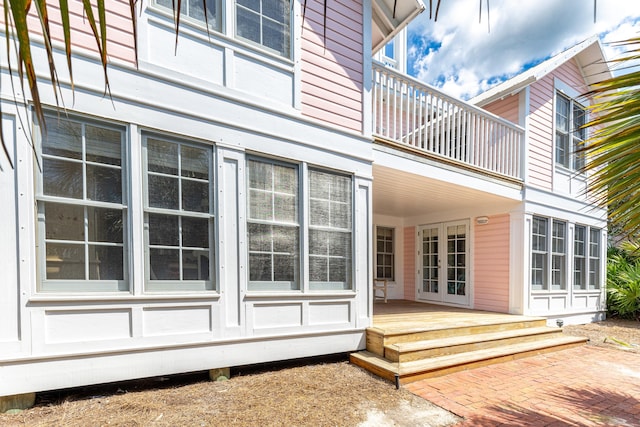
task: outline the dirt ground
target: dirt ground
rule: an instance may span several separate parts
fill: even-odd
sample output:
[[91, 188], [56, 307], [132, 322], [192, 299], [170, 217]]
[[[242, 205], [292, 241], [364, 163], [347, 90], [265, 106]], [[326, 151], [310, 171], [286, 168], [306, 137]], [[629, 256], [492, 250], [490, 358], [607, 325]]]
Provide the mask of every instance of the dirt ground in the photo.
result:
[[[200, 426], [393, 426], [448, 426], [458, 422], [459, 418], [403, 389], [396, 390], [394, 386], [348, 363], [346, 354], [329, 358], [308, 360], [294, 364], [285, 363], [233, 369], [231, 380], [210, 382], [206, 373], [200, 373], [65, 390], [38, 394], [35, 407], [16, 414], [0, 414], [0, 426], [175, 426], [179, 425]], [[600, 323], [563, 327], [566, 334], [590, 337], [589, 344], [627, 351], [640, 352], [640, 322], [611, 319]]]

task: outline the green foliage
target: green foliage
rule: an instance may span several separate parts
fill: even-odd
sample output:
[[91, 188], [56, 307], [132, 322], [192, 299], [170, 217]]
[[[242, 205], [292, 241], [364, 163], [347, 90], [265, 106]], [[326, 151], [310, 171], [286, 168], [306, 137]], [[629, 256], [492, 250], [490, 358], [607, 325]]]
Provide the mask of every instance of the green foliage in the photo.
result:
[[[593, 98], [595, 102], [591, 107], [592, 119], [586, 126], [594, 129], [593, 136], [587, 141], [582, 149], [586, 154], [587, 160], [585, 169], [589, 174], [589, 189], [600, 205], [608, 209], [610, 223], [617, 230], [628, 236], [640, 235], [640, 206], [637, 202], [640, 198], [640, 113], [640, 70], [623, 75], [617, 76], [593, 85], [591, 91], [585, 95]], [[624, 66], [640, 59], [640, 36], [620, 43], [627, 47], [627, 55], [615, 61]]]
[[631, 243], [627, 242], [619, 248], [610, 248], [608, 252], [607, 275], [607, 304], [609, 315], [640, 320], [640, 254], [637, 243]]

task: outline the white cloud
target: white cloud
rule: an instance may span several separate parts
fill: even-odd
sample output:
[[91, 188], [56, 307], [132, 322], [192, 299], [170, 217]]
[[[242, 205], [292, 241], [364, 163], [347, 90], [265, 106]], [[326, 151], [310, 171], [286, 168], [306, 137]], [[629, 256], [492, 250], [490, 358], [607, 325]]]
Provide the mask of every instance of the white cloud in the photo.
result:
[[[482, 22], [480, 22], [479, 0], [443, 0], [437, 22], [429, 19], [428, 11], [416, 19], [409, 27], [409, 73], [424, 81], [440, 88], [451, 95], [468, 98], [509, 77], [520, 72], [526, 67], [539, 62], [595, 34], [600, 34], [605, 43], [640, 35], [640, 8], [631, 0], [599, 0], [597, 4], [597, 19], [594, 24], [593, 2], [588, 0], [551, 0], [518, 2], [511, 0], [494, 0], [490, 2], [489, 22], [487, 16], [486, 2], [482, 1]], [[619, 49], [606, 45], [606, 53], [609, 58], [619, 54]]]

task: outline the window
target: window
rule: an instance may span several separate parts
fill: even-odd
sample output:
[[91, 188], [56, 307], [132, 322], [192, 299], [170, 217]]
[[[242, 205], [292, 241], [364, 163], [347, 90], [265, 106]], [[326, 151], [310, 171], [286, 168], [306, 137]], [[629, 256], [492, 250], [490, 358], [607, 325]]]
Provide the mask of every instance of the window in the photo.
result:
[[557, 92], [556, 99], [556, 139], [555, 144], [556, 164], [572, 170], [580, 170], [584, 165], [584, 156], [577, 151], [582, 143], [586, 138], [586, 129], [580, 129], [586, 123], [586, 111], [582, 106], [573, 100]]
[[376, 278], [381, 279], [394, 280], [394, 229], [385, 227], [377, 227], [376, 232]]
[[264, 47], [282, 56], [286, 57], [290, 56], [290, 0], [236, 0], [236, 37]]
[[[286, 58], [290, 58], [291, 42], [290, 28], [291, 12], [291, 5], [290, 0], [235, 0], [233, 12], [235, 19], [235, 37], [261, 47]], [[228, 3], [220, 0], [182, 0], [180, 8], [181, 15], [188, 21], [203, 24], [207, 22], [210, 28], [219, 31], [225, 31], [222, 25], [223, 5]], [[173, 10], [175, 0], [155, 0], [157, 5]], [[206, 17], [205, 10], [203, 2], [206, 6]]]
[[[181, 15], [187, 18], [204, 24], [206, 21], [212, 29], [220, 30], [221, 26], [220, 0], [182, 0], [181, 2], [180, 11]], [[167, 8], [173, 9], [175, 0], [156, 0], [156, 3]], [[203, 6], [203, 2], [206, 6], [206, 17], [205, 14], [205, 9]]]
[[574, 232], [574, 289], [586, 289], [586, 266], [585, 259], [586, 251], [585, 253], [586, 245], [586, 227], [584, 226], [576, 225]]
[[46, 116], [47, 131], [41, 142], [42, 164], [37, 201], [41, 258], [41, 291], [115, 291], [128, 289], [125, 282], [126, 270], [125, 266], [127, 218], [126, 211], [126, 196], [123, 189], [124, 176], [123, 153], [124, 130], [120, 128], [89, 122]]
[[600, 289], [600, 229], [590, 227], [589, 238], [589, 278], [588, 289]]
[[247, 225], [249, 248], [249, 290], [300, 290], [299, 257], [299, 227], [298, 210], [299, 200], [298, 167], [265, 160], [252, 160], [248, 161], [249, 211]]
[[566, 277], [565, 273], [566, 259], [566, 223], [561, 221], [553, 220], [552, 239], [552, 255], [551, 280], [552, 290], [562, 290], [566, 289]]
[[314, 170], [309, 170], [309, 204], [310, 208], [309, 223], [309, 273], [311, 290], [328, 289], [350, 289], [351, 285], [352, 233], [352, 186], [350, 177]]
[[548, 220], [545, 218], [534, 217], [532, 221], [532, 241], [531, 278], [532, 290], [548, 290], [547, 271], [547, 264], [548, 250], [547, 246], [548, 226]]
[[210, 195], [214, 194], [213, 189], [212, 164], [213, 150], [211, 146], [203, 146], [146, 137], [146, 192], [145, 227], [147, 276], [147, 290], [208, 290], [213, 289], [214, 280], [212, 272], [213, 248], [213, 204]]

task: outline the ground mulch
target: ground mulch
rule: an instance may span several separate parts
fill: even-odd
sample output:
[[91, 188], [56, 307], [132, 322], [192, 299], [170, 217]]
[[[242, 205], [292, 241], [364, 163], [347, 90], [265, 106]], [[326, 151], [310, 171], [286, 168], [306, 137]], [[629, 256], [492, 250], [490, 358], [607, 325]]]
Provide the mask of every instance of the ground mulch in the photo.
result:
[[584, 325], [567, 325], [563, 327], [563, 332], [568, 335], [577, 336], [581, 336], [589, 338], [589, 345], [618, 349], [631, 352], [640, 353], [640, 322], [635, 320], [631, 320], [612, 318], [602, 322], [591, 323]]

